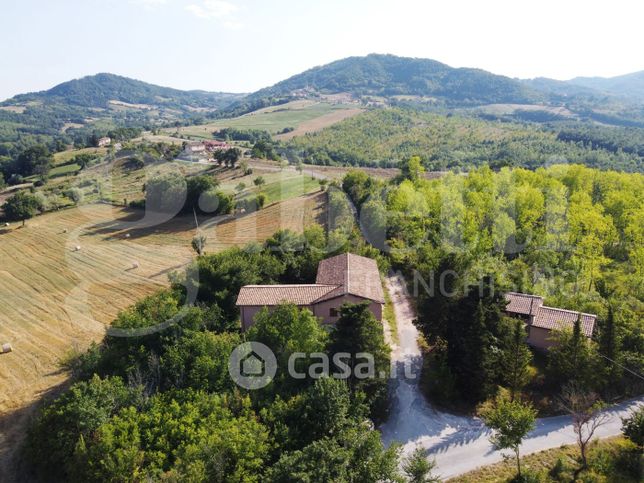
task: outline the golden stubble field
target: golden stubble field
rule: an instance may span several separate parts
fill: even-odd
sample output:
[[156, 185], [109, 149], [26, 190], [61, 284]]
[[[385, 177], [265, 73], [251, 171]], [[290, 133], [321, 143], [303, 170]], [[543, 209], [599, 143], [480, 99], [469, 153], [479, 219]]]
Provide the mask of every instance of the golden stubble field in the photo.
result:
[[[105, 204], [93, 204], [43, 215], [28, 221], [25, 228], [15, 225], [0, 228], [0, 343], [10, 342], [14, 352], [0, 355], [0, 476], [23, 438], [26, 423], [33, 412], [33, 407], [42, 396], [56, 391], [69, 378], [59, 363], [71, 350], [84, 350], [91, 342], [101, 339], [107, 326], [118, 312], [144, 296], [168, 284], [168, 273], [181, 268], [195, 256], [189, 244], [195, 233], [194, 218], [190, 216], [178, 218], [158, 226], [137, 229], [136, 222], [142, 215]], [[212, 252], [254, 241], [262, 241], [282, 227], [299, 231], [324, 217], [325, 195], [319, 192], [270, 205], [258, 212], [236, 217], [228, 216], [200, 220], [200, 228], [208, 237], [206, 252]]]

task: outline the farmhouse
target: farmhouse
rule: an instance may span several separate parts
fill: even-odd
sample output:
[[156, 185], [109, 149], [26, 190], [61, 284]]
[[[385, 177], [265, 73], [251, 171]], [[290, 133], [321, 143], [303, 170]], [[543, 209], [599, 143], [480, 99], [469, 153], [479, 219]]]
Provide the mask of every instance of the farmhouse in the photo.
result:
[[534, 347], [540, 349], [547, 349], [553, 345], [552, 331], [567, 328], [571, 329], [580, 317], [582, 333], [588, 338], [592, 336], [596, 319], [596, 315], [583, 313], [569, 310], [544, 306], [542, 297], [534, 295], [513, 292], [509, 292], [504, 295], [507, 302], [506, 313], [513, 317], [518, 318], [526, 322], [528, 336], [526, 341]]
[[109, 146], [111, 142], [111, 138], [107, 137], [102, 137], [98, 139], [97, 145], [98, 147], [102, 147]]
[[348, 253], [323, 260], [319, 263], [316, 284], [277, 285], [249, 285], [241, 288], [236, 304], [240, 309], [242, 329], [247, 330], [253, 323], [254, 316], [264, 307], [272, 308], [282, 303], [292, 303], [298, 306], [307, 308], [325, 324], [333, 324], [338, 320], [340, 307], [346, 303], [356, 303], [368, 301], [370, 309], [376, 318], [381, 322], [384, 302], [384, 295], [376, 262], [372, 259]]
[[190, 143], [185, 146], [185, 150], [187, 154], [203, 153], [206, 149], [206, 147], [203, 143], [199, 142], [195, 143]]
[[220, 150], [224, 150], [232, 148], [232, 146], [227, 143], [223, 141], [211, 140], [202, 141], [207, 151], [212, 152]]

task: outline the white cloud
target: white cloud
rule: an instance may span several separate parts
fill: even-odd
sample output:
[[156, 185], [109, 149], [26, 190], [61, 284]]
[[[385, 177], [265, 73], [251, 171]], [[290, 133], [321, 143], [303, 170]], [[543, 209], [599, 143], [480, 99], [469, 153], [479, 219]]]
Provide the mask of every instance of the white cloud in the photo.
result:
[[[198, 17], [206, 19], [220, 19], [227, 18], [232, 14], [238, 10], [238, 6], [223, 0], [203, 0], [201, 4], [192, 4], [187, 6], [186, 9]], [[227, 23], [238, 25], [238, 23], [227, 19]]]
[[135, 3], [142, 5], [146, 8], [151, 9], [160, 7], [167, 4], [169, 0], [135, 0]]

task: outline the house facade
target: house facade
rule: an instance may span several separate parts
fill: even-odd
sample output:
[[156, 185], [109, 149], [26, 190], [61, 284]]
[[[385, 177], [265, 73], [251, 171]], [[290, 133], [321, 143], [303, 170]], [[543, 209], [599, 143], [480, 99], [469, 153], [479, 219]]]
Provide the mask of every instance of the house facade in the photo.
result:
[[242, 329], [247, 330], [254, 322], [255, 315], [265, 307], [269, 309], [283, 303], [291, 303], [301, 308], [307, 308], [324, 324], [334, 324], [338, 320], [340, 307], [346, 303], [369, 302], [369, 308], [378, 321], [382, 321], [383, 308], [385, 301], [379, 273], [376, 262], [372, 259], [352, 254], [344, 254], [320, 261], [315, 284], [271, 285], [249, 285], [241, 288], [236, 305], [239, 306]]
[[544, 306], [542, 297], [534, 295], [513, 292], [509, 292], [504, 295], [507, 302], [505, 311], [509, 315], [522, 320], [526, 323], [527, 341], [534, 348], [545, 350], [555, 344], [553, 337], [553, 330], [572, 329], [576, 321], [580, 318], [582, 333], [588, 338], [592, 337], [596, 320], [596, 315], [583, 313], [570, 310]]

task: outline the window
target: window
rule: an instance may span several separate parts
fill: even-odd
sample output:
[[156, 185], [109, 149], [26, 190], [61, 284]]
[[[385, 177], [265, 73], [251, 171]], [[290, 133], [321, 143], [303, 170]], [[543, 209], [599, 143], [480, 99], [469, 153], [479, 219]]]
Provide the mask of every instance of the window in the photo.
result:
[[330, 309], [329, 313], [330, 317], [336, 317], [340, 314], [338, 314], [338, 309], [336, 308], [330, 308]]

